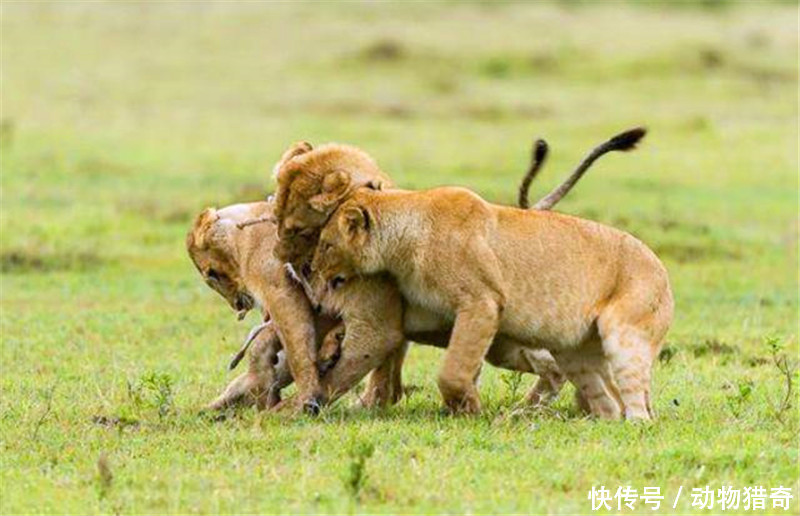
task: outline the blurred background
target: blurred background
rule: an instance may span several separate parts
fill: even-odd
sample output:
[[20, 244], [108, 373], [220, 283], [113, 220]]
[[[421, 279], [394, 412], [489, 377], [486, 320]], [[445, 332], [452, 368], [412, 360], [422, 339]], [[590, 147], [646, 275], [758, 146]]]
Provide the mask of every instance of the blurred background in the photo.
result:
[[[234, 324], [229, 308], [203, 285], [185, 253], [184, 237], [195, 215], [206, 207], [261, 199], [274, 188], [269, 172], [284, 148], [296, 140], [348, 142], [364, 148], [404, 188], [421, 188], [447, 184], [467, 185], [494, 202], [513, 203], [536, 136], [549, 141], [552, 155], [531, 191], [535, 200], [561, 180], [590, 148], [623, 129], [642, 124], [651, 130], [638, 151], [604, 157], [556, 209], [624, 228], [646, 241], [668, 265], [676, 294], [678, 315], [667, 345], [685, 359], [683, 373], [661, 374], [660, 411], [678, 410], [668, 400], [680, 397], [685, 411], [725, 403], [720, 378], [760, 378], [748, 364], [761, 359], [763, 335], [781, 334], [796, 354], [798, 214], [798, 14], [796, 2], [563, 2], [471, 3], [65, 2], [3, 3], [0, 236], [3, 423], [10, 434], [36, 423], [46, 386], [55, 384], [61, 436], [72, 442], [92, 433], [91, 414], [114, 412], [127, 398], [125, 380], [152, 370], [166, 371], [179, 385], [177, 403], [187, 412], [213, 396], [229, 377], [221, 367], [247, 330]], [[39, 470], [51, 448], [11, 454], [15, 467], [3, 474], [28, 490], [8, 497], [6, 508], [24, 509], [28, 495], [59, 493], [61, 508], [86, 509]], [[433, 409], [438, 403], [432, 375], [439, 353], [415, 349], [408, 364], [410, 382], [425, 386], [420, 398]], [[502, 383], [489, 371], [484, 388], [490, 405], [502, 403]], [[99, 445], [93, 436], [72, 460], [92, 455]], [[398, 493], [396, 509], [415, 507]], [[510, 510], [530, 510], [499, 495]], [[155, 502], [132, 508], [169, 510]]]
[[[796, 6], [770, 2], [627, 3], [437, 3], [410, 6], [399, 3], [61, 3], [7, 4], [3, 5], [3, 235], [3, 269], [64, 268], [132, 259], [163, 259], [181, 251], [179, 235], [202, 206], [259, 198], [273, 187], [267, 174], [282, 149], [297, 139], [347, 142], [364, 147], [404, 187], [417, 188], [446, 183], [467, 184], [496, 201], [511, 201], [534, 137], [545, 137], [552, 146], [552, 158], [533, 195], [558, 182], [591, 146], [620, 130], [642, 123], [652, 130], [644, 150], [595, 169], [561, 207], [594, 212], [601, 218], [680, 217], [717, 229], [725, 217], [741, 217], [754, 226], [774, 213], [773, 198], [790, 199], [795, 188], [797, 36]], [[771, 228], [786, 234], [792, 227]]]

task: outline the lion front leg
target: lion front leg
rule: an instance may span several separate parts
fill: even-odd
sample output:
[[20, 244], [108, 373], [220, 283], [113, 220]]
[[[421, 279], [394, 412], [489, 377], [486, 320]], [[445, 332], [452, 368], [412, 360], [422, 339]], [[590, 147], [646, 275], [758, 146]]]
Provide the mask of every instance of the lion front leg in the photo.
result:
[[485, 296], [466, 304], [457, 312], [453, 332], [438, 377], [438, 385], [446, 407], [452, 412], [473, 414], [480, 412], [480, 403], [478, 391], [475, 385], [475, 379], [479, 373], [484, 358], [498, 330], [501, 307], [500, 303], [492, 296]]
[[326, 401], [324, 393], [321, 389], [316, 361], [316, 335], [312, 308], [302, 289], [287, 275], [281, 274], [276, 280], [281, 282], [280, 288], [269, 289], [266, 302], [270, 309], [270, 314], [284, 348], [289, 369], [298, 389], [297, 399], [307, 412], [315, 414]]

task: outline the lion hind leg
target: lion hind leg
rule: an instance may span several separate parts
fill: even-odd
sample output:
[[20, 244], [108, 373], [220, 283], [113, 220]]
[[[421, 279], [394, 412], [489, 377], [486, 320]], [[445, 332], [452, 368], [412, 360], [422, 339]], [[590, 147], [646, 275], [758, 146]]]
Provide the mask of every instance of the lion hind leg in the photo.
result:
[[615, 331], [608, 332], [603, 339], [603, 347], [608, 357], [608, 364], [623, 405], [625, 418], [631, 420], [649, 420], [652, 416], [652, 406], [649, 399], [652, 362], [649, 351], [651, 347], [649, 342], [634, 328], [621, 328]]
[[620, 419], [623, 414], [623, 406], [619, 396], [618, 390], [611, 377], [608, 363], [603, 355], [598, 341], [593, 341], [576, 349], [562, 352], [557, 355], [557, 361], [567, 377], [575, 386], [577, 390], [576, 397], [580, 408], [601, 419]]

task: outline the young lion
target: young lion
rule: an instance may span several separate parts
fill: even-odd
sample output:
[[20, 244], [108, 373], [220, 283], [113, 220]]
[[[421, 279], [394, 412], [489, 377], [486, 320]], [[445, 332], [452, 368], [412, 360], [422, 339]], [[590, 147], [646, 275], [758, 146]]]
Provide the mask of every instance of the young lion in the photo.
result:
[[453, 330], [437, 382], [447, 408], [474, 414], [480, 410], [479, 396], [473, 380], [497, 332], [502, 332], [524, 347], [549, 349], [568, 378], [579, 388], [594, 415], [606, 418], [651, 419], [650, 371], [672, 319], [673, 300], [666, 269], [647, 246], [629, 234], [595, 222], [547, 211], [523, 210], [489, 203], [465, 188], [447, 187], [421, 191], [359, 189], [339, 207], [323, 230], [312, 264], [314, 290], [320, 297], [366, 275], [389, 272], [408, 301], [453, 319]]
[[[338, 145], [326, 145], [314, 150], [306, 143], [300, 143], [286, 154], [292, 156], [275, 167], [278, 184], [275, 210], [280, 238], [276, 251], [276, 256], [288, 261], [306, 277], [311, 273], [308, 263], [318, 240], [321, 227], [337, 207], [351, 195], [359, 190], [387, 188], [388, 182], [369, 156], [355, 148]], [[391, 349], [391, 342], [375, 340], [377, 335], [368, 331], [350, 331], [351, 327], [364, 323], [329, 295], [319, 301], [326, 309], [341, 314], [346, 321], [346, 343], [343, 347], [342, 357], [329, 376], [333, 378], [346, 372], [354, 382], [366, 373], [377, 358]], [[608, 152], [632, 149], [644, 134], [644, 130], [636, 129], [614, 137], [594, 149], [565, 182], [534, 207], [541, 209], [549, 209], [568, 191], [597, 158]], [[452, 328], [452, 318], [432, 312], [412, 299], [406, 298], [405, 329], [426, 332], [449, 332]], [[488, 361], [512, 368], [522, 365], [524, 354], [517, 352], [495, 353], [505, 347], [494, 345], [486, 356]], [[376, 279], [364, 277], [349, 282], [347, 289], [358, 289], [352, 285], [365, 285], [363, 289], [370, 289], [369, 283]], [[524, 349], [506, 335], [504, 341], [510, 349]], [[527, 202], [528, 178], [522, 185], [520, 200]], [[292, 355], [294, 351], [287, 345], [287, 354]], [[532, 170], [528, 175], [531, 179], [536, 171]], [[390, 283], [386, 289], [395, 289]]]

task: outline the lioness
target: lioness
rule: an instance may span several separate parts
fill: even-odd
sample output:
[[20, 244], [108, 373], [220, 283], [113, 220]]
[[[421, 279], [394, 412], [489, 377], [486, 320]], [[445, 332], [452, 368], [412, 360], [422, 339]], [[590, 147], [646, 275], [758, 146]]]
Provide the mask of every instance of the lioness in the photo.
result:
[[[339, 205], [350, 196], [362, 191], [388, 190], [386, 176], [373, 173], [376, 167], [369, 157], [347, 146], [328, 145], [312, 150], [310, 144], [303, 143], [296, 146], [299, 151], [277, 167], [276, 213], [280, 238], [275, 254], [282, 259], [288, 260], [307, 277], [309, 272], [307, 263], [317, 241], [321, 225]], [[365, 323], [334, 298], [342, 299], [338, 289], [328, 291], [318, 300], [324, 308], [343, 317], [346, 329], [342, 358], [334, 367], [329, 377], [347, 374], [351, 381], [357, 381], [388, 352], [393, 352], [398, 343], [383, 339], [368, 331], [350, 331], [352, 326]], [[406, 296], [402, 331], [406, 333], [449, 333], [453, 327], [453, 318], [449, 314], [430, 310], [428, 306]], [[644, 134], [644, 130], [634, 130], [615, 137], [595, 149], [581, 164], [565, 184], [555, 190], [536, 206], [548, 207], [555, 203], [600, 155], [610, 151], [631, 149]], [[493, 339], [494, 344], [484, 356], [490, 362], [516, 369], [522, 364], [524, 354], [519, 352], [523, 348], [513, 335], [502, 332]], [[394, 286], [384, 278], [371, 277], [351, 278], [343, 288], [350, 290], [383, 290], [386, 296]], [[341, 392], [331, 392], [329, 383], [323, 400]], [[294, 351], [287, 346], [287, 354], [291, 355]], [[477, 374], [475, 369], [472, 373], [473, 381]]]
[[491, 204], [465, 188], [447, 187], [421, 191], [358, 189], [339, 207], [324, 228], [312, 263], [312, 286], [320, 299], [353, 281], [365, 281], [365, 275], [390, 273], [407, 300], [453, 322], [453, 330], [437, 380], [445, 404], [451, 411], [473, 413], [481, 410], [478, 393], [473, 380], [498, 331], [514, 340], [520, 346], [549, 349], [568, 378], [578, 387], [593, 414], [604, 418], [651, 419], [650, 372], [673, 316], [673, 300], [666, 268], [646, 245], [628, 233], [588, 220], [547, 211], [527, 210]]
[[[253, 221], [271, 221], [272, 202], [255, 202], [235, 205], [220, 209], [208, 208], [199, 215], [187, 237], [187, 250], [193, 262], [210, 287], [219, 293], [241, 317], [258, 304], [266, 321], [270, 318], [270, 311], [280, 313], [285, 321], [291, 322], [287, 316], [299, 312], [301, 325], [307, 306], [297, 300], [297, 291], [301, 290], [296, 281], [286, 282], [288, 273], [272, 255], [276, 240], [275, 224], [252, 224]], [[211, 409], [221, 409], [236, 403], [257, 404], [260, 408], [271, 407], [279, 401], [281, 388], [289, 384], [292, 378], [284, 361], [276, 325], [271, 322], [262, 326], [247, 344], [252, 340], [249, 369], [230, 383], [221, 396], [207, 406]], [[544, 351], [519, 350], [514, 358], [505, 357], [506, 350], [514, 354], [514, 349], [506, 346], [496, 349], [492, 356], [496, 364], [539, 374], [542, 378], [527, 396], [531, 403], [544, 403], [557, 393], [564, 381], [551, 357]], [[370, 377], [364, 400], [365, 404], [383, 404], [397, 400], [402, 392], [400, 372], [404, 352], [402, 348]], [[339, 351], [344, 329], [335, 319], [321, 314], [314, 317], [316, 337], [325, 336], [320, 349], [319, 362], [329, 362], [321, 368], [326, 370]], [[544, 161], [547, 149], [544, 141], [538, 141], [531, 165], [520, 191], [521, 198], [527, 199], [527, 188]], [[412, 334], [416, 340], [441, 345], [447, 344], [447, 333]], [[267, 309], [273, 300], [283, 300], [292, 303], [282, 311]], [[364, 318], [381, 315], [370, 307], [363, 307]], [[329, 390], [345, 392], [346, 388], [334, 382]], [[392, 312], [400, 312], [400, 307], [391, 307]]]

